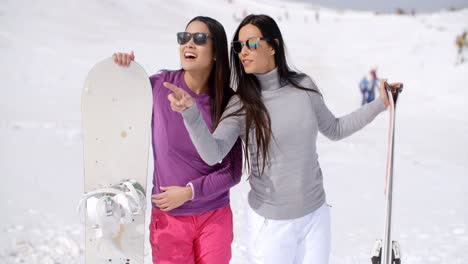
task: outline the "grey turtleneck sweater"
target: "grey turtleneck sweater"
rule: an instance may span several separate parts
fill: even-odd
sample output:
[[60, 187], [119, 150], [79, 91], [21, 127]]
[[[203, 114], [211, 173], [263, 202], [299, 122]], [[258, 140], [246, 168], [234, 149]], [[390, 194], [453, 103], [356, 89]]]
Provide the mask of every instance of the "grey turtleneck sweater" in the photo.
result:
[[[332, 140], [338, 140], [346, 137], [359, 130], [369, 123], [381, 112], [385, 110], [384, 102], [379, 98], [369, 104], [363, 106], [351, 114], [338, 118], [333, 115], [327, 107], [319, 94], [294, 88], [291, 84], [282, 85], [279, 79], [277, 68], [268, 73], [256, 75], [261, 85], [263, 101], [270, 115], [273, 137], [269, 147], [270, 162], [265, 167], [264, 173], [260, 175], [262, 164], [262, 156], [257, 160], [254, 133], [250, 131], [249, 149], [251, 166], [250, 171], [250, 181], [251, 189], [248, 196], [249, 203], [253, 210], [265, 217], [271, 219], [292, 219], [301, 217], [319, 208], [326, 200], [323, 184], [323, 178], [316, 151], [316, 143], [318, 131]], [[210, 133], [195, 103], [193, 106], [182, 112], [185, 124], [191, 139], [203, 160], [208, 164], [212, 165], [222, 160], [233, 146], [239, 136], [245, 140], [245, 116], [232, 116], [222, 120], [214, 132]], [[237, 110], [242, 106], [238, 97], [234, 96], [229, 103], [224, 116]], [[301, 86], [318, 90], [311, 78], [305, 77], [300, 82]]]

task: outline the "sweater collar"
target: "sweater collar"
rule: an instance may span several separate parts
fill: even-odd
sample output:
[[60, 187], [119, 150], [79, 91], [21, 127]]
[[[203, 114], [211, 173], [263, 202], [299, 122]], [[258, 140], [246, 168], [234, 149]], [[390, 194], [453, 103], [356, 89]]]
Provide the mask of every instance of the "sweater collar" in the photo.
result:
[[278, 69], [276, 68], [275, 68], [269, 72], [262, 74], [254, 74], [257, 78], [261, 86], [261, 89], [266, 91], [270, 91], [279, 89], [282, 86], [279, 79]]

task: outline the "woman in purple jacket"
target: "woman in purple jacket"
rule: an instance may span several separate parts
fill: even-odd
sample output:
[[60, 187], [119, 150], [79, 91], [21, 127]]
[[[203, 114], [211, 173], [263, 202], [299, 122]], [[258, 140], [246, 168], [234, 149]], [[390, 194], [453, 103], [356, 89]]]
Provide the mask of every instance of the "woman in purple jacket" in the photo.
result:
[[[201, 158], [191, 141], [180, 114], [172, 111], [167, 98], [171, 91], [163, 87], [164, 81], [176, 84], [193, 97], [201, 112], [206, 125], [213, 131], [219, 123], [221, 116], [234, 92], [229, 85], [230, 77], [227, 40], [223, 26], [214, 19], [206, 17], [195, 17], [188, 24], [184, 32], [177, 33], [177, 40], [180, 46], [179, 52], [182, 69], [174, 71], [163, 71], [150, 77], [154, 99], [152, 126], [152, 133], [154, 164], [153, 192], [152, 199], [153, 205], [150, 229], [150, 240], [152, 248], [153, 262], [158, 264], [171, 263], [229, 263], [231, 256], [231, 245], [233, 238], [233, 228], [232, 213], [229, 203], [229, 189], [240, 181], [242, 170], [242, 152], [240, 140], [225, 158], [214, 166], [207, 165]], [[114, 61], [123, 66], [128, 66], [135, 57], [133, 53], [117, 53], [113, 55]]]

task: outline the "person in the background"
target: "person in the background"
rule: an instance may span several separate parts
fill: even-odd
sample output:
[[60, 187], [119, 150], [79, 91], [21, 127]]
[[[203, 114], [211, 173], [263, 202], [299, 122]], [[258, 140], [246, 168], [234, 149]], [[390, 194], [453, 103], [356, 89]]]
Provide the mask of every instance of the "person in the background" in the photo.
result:
[[372, 68], [370, 72], [370, 77], [369, 84], [368, 88], [369, 88], [367, 99], [367, 103], [368, 103], [372, 102], [375, 98], [375, 94], [377, 88], [378, 89], [380, 83], [376, 73], [377, 69], [376, 68]]
[[460, 64], [464, 62], [464, 58], [463, 54], [464, 48], [468, 45], [467, 42], [467, 32], [465, 31], [460, 35], [458, 35], [456, 39], [457, 53], [457, 57], [456, 64]]
[[366, 104], [367, 100], [367, 96], [368, 92], [369, 82], [366, 76], [364, 76], [361, 81], [360, 80], [359, 87], [361, 92], [362, 98], [361, 105], [362, 105]]
[[[180, 114], [173, 112], [167, 98], [171, 92], [162, 86], [163, 82], [174, 82], [192, 97], [200, 110], [204, 125], [213, 131], [219, 124], [221, 116], [234, 92], [230, 87], [230, 76], [227, 39], [223, 26], [214, 19], [206, 17], [196, 17], [187, 24], [185, 31], [177, 33], [177, 38], [182, 69], [173, 71], [165, 70], [150, 77], [154, 103], [153, 107], [152, 130], [154, 169], [152, 200], [153, 204], [150, 227], [150, 241], [152, 248], [153, 264], [174, 264], [213, 263], [228, 264], [231, 257], [231, 244], [233, 240], [233, 221], [229, 198], [229, 189], [240, 182], [242, 171], [242, 149], [240, 141], [236, 142], [234, 147], [227, 156], [214, 166], [207, 165], [201, 158], [190, 139]], [[113, 55], [115, 62], [123, 66], [128, 66], [135, 57], [132, 51], [131, 54], [119, 53]]]
[[[344, 138], [361, 129], [368, 124], [390, 104], [386, 92], [381, 92], [379, 98], [348, 115], [336, 119], [326, 105], [314, 81], [307, 75], [292, 71], [287, 62], [283, 37], [275, 20], [265, 15], [249, 15], [241, 23], [235, 32], [231, 47], [231, 66], [233, 74], [233, 84], [237, 89], [229, 104], [218, 126], [212, 133], [204, 123], [200, 110], [191, 95], [181, 88], [169, 83], [163, 84], [173, 92], [168, 98], [174, 111], [180, 112], [193, 143], [203, 159], [209, 164], [215, 164], [227, 154], [235, 142], [241, 137], [245, 143], [245, 158], [250, 172], [249, 181], [251, 188], [248, 197], [246, 232], [247, 240], [244, 244], [248, 251], [249, 263], [280, 264], [290, 263], [301, 264], [327, 264], [329, 260], [331, 237], [330, 209], [327, 203], [323, 182], [323, 175], [318, 159], [316, 144], [319, 131], [330, 139], [337, 140]], [[385, 82], [381, 82], [380, 90], [384, 91]]]
[[380, 84], [379, 85], [379, 80], [377, 76], [376, 69], [377, 68], [372, 68], [369, 74], [369, 77], [364, 76], [359, 85], [362, 96], [362, 101], [361, 105], [372, 102], [375, 98], [375, 92], [378, 88]]

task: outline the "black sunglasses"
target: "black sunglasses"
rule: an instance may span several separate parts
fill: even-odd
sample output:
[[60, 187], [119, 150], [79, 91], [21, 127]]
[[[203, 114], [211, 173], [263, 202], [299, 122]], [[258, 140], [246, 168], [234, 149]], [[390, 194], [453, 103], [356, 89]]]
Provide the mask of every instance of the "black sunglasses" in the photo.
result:
[[199, 32], [195, 33], [185, 32], [178, 32], [177, 35], [177, 42], [181, 45], [183, 45], [189, 42], [192, 38], [193, 36], [193, 42], [197, 45], [202, 45], [206, 43], [209, 36], [209, 34], [207, 33], [203, 33]]
[[233, 48], [234, 52], [239, 53], [241, 52], [243, 47], [245, 46], [249, 49], [257, 49], [259, 45], [260, 40], [264, 40], [266, 41], [270, 40], [269, 38], [265, 37], [251, 37], [244, 41], [233, 41], [231, 42], [232, 50]]

